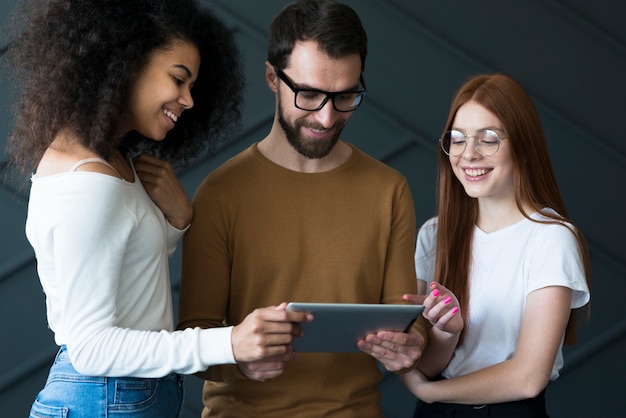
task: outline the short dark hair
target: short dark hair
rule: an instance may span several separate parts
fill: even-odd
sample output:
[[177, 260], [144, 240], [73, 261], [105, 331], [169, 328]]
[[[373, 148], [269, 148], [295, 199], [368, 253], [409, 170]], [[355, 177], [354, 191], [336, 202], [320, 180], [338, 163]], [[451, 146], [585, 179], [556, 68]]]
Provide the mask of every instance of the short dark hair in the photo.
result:
[[[106, 159], [115, 149], [139, 142], [143, 150], [178, 165], [183, 165], [225, 137], [239, 124], [244, 83], [239, 61], [239, 54], [232, 33], [211, 11], [201, 8], [196, 0], [31, 0], [24, 11], [36, 14], [29, 18], [29, 25], [9, 48], [9, 57], [13, 73], [21, 88], [15, 107], [15, 125], [9, 137], [9, 149], [16, 164], [26, 170], [28, 164], [37, 162], [51, 142], [62, 129], [70, 128], [85, 146]], [[185, 113], [163, 141], [153, 141], [132, 133], [132, 141], [121, 131], [121, 122], [132, 86], [153, 52], [170, 48], [179, 40], [189, 41], [199, 49], [201, 60], [200, 70], [192, 92], [194, 107]]]
[[361, 56], [361, 71], [364, 71], [367, 52], [367, 36], [360, 19], [354, 10], [349, 6], [330, 0], [301, 0], [289, 4], [275, 17], [270, 26], [268, 46], [268, 60], [272, 65], [276, 65], [280, 68], [288, 68], [289, 58], [297, 41], [313, 40], [317, 42], [322, 50], [331, 57], [338, 58], [357, 53]]

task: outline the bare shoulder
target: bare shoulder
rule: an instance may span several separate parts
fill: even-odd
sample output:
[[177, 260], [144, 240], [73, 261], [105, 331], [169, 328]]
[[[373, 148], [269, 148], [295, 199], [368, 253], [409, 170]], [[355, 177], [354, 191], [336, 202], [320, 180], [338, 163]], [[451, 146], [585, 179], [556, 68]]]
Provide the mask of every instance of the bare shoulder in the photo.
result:
[[[37, 167], [36, 174], [38, 178], [64, 173], [71, 171], [84, 171], [100, 173], [118, 177], [118, 173], [98, 155], [85, 147], [77, 141], [73, 141], [64, 136], [60, 135], [52, 143], [44, 153]], [[77, 168], [77, 164], [80, 164]]]

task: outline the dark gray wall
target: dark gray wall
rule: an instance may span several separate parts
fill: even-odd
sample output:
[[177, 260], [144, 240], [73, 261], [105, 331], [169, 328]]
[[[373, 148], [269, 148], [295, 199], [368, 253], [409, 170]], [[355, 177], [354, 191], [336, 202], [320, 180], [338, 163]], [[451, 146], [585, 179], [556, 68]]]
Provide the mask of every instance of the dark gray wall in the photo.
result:
[[[620, 307], [626, 284], [626, 248], [622, 243], [626, 228], [621, 206], [626, 169], [626, 148], [623, 131], [626, 60], [626, 5], [623, 1], [549, 0], [504, 1], [348, 0], [362, 18], [371, 42], [365, 75], [369, 91], [365, 105], [354, 115], [343, 138], [402, 172], [408, 177], [415, 200], [418, 223], [434, 214], [436, 140], [445, 121], [452, 95], [467, 77], [475, 73], [501, 71], [513, 75], [529, 90], [541, 115], [560, 185], [571, 215], [587, 236], [592, 254], [593, 304], [591, 318], [581, 323], [579, 345], [566, 349], [566, 367], [560, 379], [548, 387], [549, 407], [552, 417], [626, 417], [626, 357], [626, 317]], [[0, 417], [26, 416], [32, 400], [43, 383], [56, 348], [46, 325], [44, 299], [36, 275], [34, 258], [23, 233], [28, 190], [18, 190], [10, 179], [0, 187], [0, 306], [2, 343], [0, 347]], [[273, 117], [273, 98], [263, 82], [267, 26], [286, 0], [216, 0], [209, 2], [235, 31], [244, 57], [248, 83], [243, 130], [219, 153], [182, 173], [182, 180], [190, 196], [204, 176], [233, 154], [266, 135]], [[382, 384], [384, 406], [388, 417], [409, 417], [413, 400], [391, 375]], [[200, 381], [192, 376], [187, 379], [186, 417], [200, 416]], [[4, 144], [10, 116], [5, 102], [11, 101], [6, 81], [0, 85], [0, 146]], [[18, 0], [5, 0], [0, 6], [0, 25]], [[179, 253], [172, 260], [173, 284], [176, 292], [179, 280]], [[0, 51], [7, 45], [3, 38]]]

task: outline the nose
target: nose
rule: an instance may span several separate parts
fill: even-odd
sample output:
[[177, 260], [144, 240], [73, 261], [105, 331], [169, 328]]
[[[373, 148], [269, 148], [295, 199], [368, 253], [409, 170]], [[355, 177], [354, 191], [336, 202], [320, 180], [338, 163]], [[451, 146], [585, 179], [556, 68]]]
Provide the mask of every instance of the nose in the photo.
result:
[[182, 105], [184, 109], [191, 109], [194, 105], [194, 103], [190, 90], [186, 89], [188, 90], [183, 91], [180, 96], [178, 100], [179, 104], [181, 104]]
[[477, 159], [480, 154], [477, 149], [476, 144], [476, 137], [474, 136], [467, 136], [466, 139], [466, 145], [464, 150], [462, 154], [463, 158], [467, 160], [473, 160]]
[[337, 111], [335, 110], [331, 100], [328, 100], [323, 107], [314, 112], [316, 120], [325, 128], [329, 128], [334, 124], [337, 117]]

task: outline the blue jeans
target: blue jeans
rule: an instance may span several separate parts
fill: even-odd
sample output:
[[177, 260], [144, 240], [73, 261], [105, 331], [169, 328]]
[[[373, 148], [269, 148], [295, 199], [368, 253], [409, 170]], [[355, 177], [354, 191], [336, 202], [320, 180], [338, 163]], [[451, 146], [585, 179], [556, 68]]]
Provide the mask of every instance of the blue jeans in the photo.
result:
[[84, 376], [76, 371], [70, 361], [64, 345], [59, 351], [51, 368], [45, 387], [38, 395], [30, 411], [30, 418], [55, 418], [60, 417], [81, 418], [117, 417], [134, 418], [175, 418], [180, 416], [184, 396], [183, 377], [177, 374], [171, 374], [161, 378], [107, 377]]

